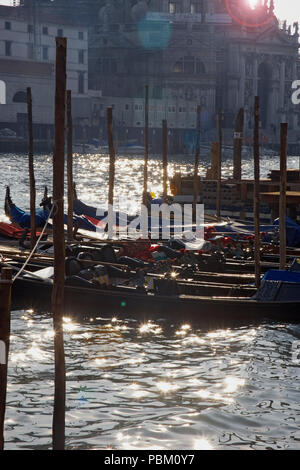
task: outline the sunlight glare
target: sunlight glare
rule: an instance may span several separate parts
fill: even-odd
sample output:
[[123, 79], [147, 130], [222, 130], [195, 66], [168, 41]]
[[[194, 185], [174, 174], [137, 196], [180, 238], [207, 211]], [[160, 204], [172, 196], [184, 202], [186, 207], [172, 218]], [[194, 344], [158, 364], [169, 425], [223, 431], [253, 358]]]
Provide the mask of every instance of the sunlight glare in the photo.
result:
[[165, 382], [162, 381], [157, 383], [157, 388], [158, 388], [160, 392], [165, 393], [169, 393], [169, 392], [177, 390], [178, 387], [176, 385], [166, 382]]
[[251, 8], [254, 9], [255, 9], [255, 8], [257, 5], [257, 0], [248, 0], [249, 3]]
[[213, 448], [212, 446], [207, 439], [203, 438], [199, 438], [201, 439], [196, 439], [194, 442], [193, 448], [196, 450], [213, 450]]
[[228, 377], [225, 379], [225, 383], [226, 387], [224, 390], [225, 393], [234, 393], [238, 388], [243, 386], [245, 385], [245, 381], [244, 379], [240, 379], [236, 377]]

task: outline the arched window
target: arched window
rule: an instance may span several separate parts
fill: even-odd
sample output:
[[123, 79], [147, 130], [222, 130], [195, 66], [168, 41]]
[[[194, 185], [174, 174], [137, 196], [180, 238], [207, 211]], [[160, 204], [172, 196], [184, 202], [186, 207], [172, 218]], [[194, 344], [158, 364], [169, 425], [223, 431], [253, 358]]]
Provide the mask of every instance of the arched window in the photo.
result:
[[13, 102], [20, 103], [26, 103], [27, 101], [27, 96], [25, 91], [18, 91], [13, 97]]
[[192, 75], [200, 75], [205, 73], [205, 67], [202, 61], [201, 60], [192, 56], [186, 56], [181, 58], [177, 61], [173, 67], [173, 73], [178, 73]]
[[100, 58], [98, 61], [98, 69], [99, 73], [104, 74], [111, 74], [117, 73], [117, 62], [115, 58], [103, 57], [105, 58]]
[[80, 72], [78, 74], [78, 94], [84, 94], [85, 90], [84, 82], [85, 76], [84, 78], [84, 73]]
[[6, 104], [6, 83], [4, 81], [0, 80], [0, 104]]
[[196, 59], [195, 66], [195, 73], [199, 75], [200, 74], [205, 74], [205, 67], [203, 63], [204, 62], [202, 62], [198, 59]]

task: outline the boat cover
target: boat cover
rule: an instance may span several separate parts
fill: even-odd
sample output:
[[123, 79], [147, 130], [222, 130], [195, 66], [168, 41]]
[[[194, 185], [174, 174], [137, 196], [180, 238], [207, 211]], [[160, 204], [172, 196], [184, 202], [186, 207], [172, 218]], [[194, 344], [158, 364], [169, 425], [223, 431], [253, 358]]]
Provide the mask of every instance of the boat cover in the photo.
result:
[[[10, 218], [12, 222], [19, 225], [20, 227], [25, 228], [30, 228], [30, 213], [29, 211], [25, 211], [21, 209], [14, 205], [12, 205], [10, 209]], [[36, 209], [36, 227], [43, 227], [45, 224], [47, 220], [49, 215], [49, 211], [45, 210], [42, 208], [38, 209]]]
[[265, 280], [253, 298], [254, 300], [261, 301], [277, 301], [286, 302], [290, 301], [299, 302], [300, 300], [300, 282], [295, 282], [275, 280]]
[[270, 270], [265, 273], [265, 274], [262, 279], [262, 281], [274, 281], [293, 282], [299, 282], [300, 284], [300, 272], [291, 271], [283, 270]]
[[23, 234], [24, 234], [24, 230], [11, 224], [3, 222], [0, 222], [0, 235], [7, 238], [18, 239], [22, 238]]
[[[287, 245], [291, 247], [293, 247], [300, 246], [300, 226], [287, 216], [286, 219], [286, 231]], [[280, 220], [279, 218], [274, 221], [274, 225], [278, 227], [279, 225]]]

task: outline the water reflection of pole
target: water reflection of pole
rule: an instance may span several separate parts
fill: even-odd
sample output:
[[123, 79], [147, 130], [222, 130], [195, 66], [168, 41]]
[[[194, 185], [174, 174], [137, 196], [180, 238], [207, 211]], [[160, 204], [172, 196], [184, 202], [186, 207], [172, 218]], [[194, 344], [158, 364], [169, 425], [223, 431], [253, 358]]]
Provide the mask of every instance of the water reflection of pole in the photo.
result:
[[260, 175], [259, 134], [259, 98], [257, 95], [255, 98], [254, 115], [254, 145], [253, 149], [254, 153], [254, 218], [255, 232], [254, 247], [255, 269], [255, 282], [257, 289], [260, 284], [260, 276], [261, 272], [260, 265], [260, 222], [259, 218], [260, 200], [260, 190], [259, 186], [260, 182]]
[[65, 137], [66, 85], [66, 56], [67, 42], [66, 38], [56, 37], [56, 82], [55, 105], [55, 146], [53, 162], [53, 194], [54, 202], [53, 225], [54, 263], [54, 280], [52, 296], [52, 306], [54, 330], [55, 374], [55, 388], [53, 422], [53, 450], [63, 450], [65, 443], [65, 395], [66, 391], [65, 376], [65, 359], [63, 337], [64, 292], [65, 270], [65, 250], [64, 227], [64, 159]]
[[32, 96], [31, 89], [29, 86], [27, 89], [27, 101], [28, 123], [28, 155], [29, 169], [30, 191], [30, 215], [31, 245], [31, 249], [33, 249], [36, 243], [36, 196], [35, 179], [34, 172], [33, 149], [33, 128], [32, 105]]
[[69, 242], [73, 239], [73, 219], [74, 197], [73, 172], [73, 152], [72, 143], [73, 137], [72, 114], [72, 101], [71, 92], [69, 89], [67, 92], [67, 170], [68, 192], [68, 213], [67, 236]]
[[167, 196], [167, 182], [168, 172], [167, 165], [168, 167], [167, 156], [168, 147], [167, 143], [168, 137], [167, 120], [163, 120], [162, 123], [162, 153], [163, 173], [163, 202], [166, 202]]
[[234, 165], [233, 172], [233, 179], [240, 182], [241, 180], [241, 167], [242, 155], [243, 139], [244, 117], [244, 110], [245, 109], [241, 108], [238, 113], [235, 124], [234, 143], [234, 154], [233, 161]]
[[193, 223], [196, 223], [196, 210], [198, 191], [198, 170], [199, 164], [200, 146], [201, 118], [201, 106], [197, 106], [197, 125], [196, 123], [197, 129], [196, 143], [195, 156], [194, 169], [193, 198]]
[[145, 87], [145, 143], [144, 164], [144, 177], [143, 198], [143, 203], [145, 207], [147, 204], [147, 195], [148, 173], [148, 167], [149, 145], [149, 88], [147, 84]]
[[112, 239], [113, 233], [113, 211], [114, 193], [115, 171], [115, 152], [113, 138], [113, 114], [112, 107], [107, 107], [107, 129], [109, 152], [109, 181], [108, 204], [108, 237]]
[[218, 142], [218, 152], [217, 173], [217, 197], [216, 214], [218, 218], [220, 218], [221, 212], [221, 178], [222, 174], [221, 170], [222, 160], [222, 110], [220, 109], [218, 113], [217, 120]]
[[280, 205], [279, 209], [280, 231], [280, 269], [286, 269], [286, 201], [287, 179], [287, 135], [288, 127], [287, 123], [282, 123], [281, 126], [280, 158]]
[[0, 300], [1, 298], [0, 307], [0, 451], [4, 450], [4, 425], [6, 404], [7, 382], [8, 357], [10, 338], [10, 316], [11, 298], [12, 272], [11, 268], [2, 268], [0, 286]]

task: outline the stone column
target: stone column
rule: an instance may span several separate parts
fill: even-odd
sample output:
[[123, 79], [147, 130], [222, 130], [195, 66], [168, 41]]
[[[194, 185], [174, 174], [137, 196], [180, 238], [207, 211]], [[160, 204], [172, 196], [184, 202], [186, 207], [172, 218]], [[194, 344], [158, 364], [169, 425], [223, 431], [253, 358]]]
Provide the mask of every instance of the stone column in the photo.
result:
[[162, 12], [167, 13], [169, 12], [169, 1], [167, 0], [162, 0]]
[[239, 105], [240, 107], [244, 107], [245, 97], [245, 80], [246, 76], [245, 61], [245, 57], [243, 56], [241, 56], [240, 63], [240, 78], [239, 97]]
[[253, 95], [256, 96], [257, 96], [258, 92], [258, 61], [257, 57], [254, 57], [253, 64]]
[[[296, 106], [295, 105], [291, 105], [293, 110], [293, 128], [295, 129], [299, 129], [298, 118], [296, 110]], [[297, 59], [295, 59], [293, 67], [293, 81], [298, 79], [297, 74]]]
[[282, 110], [284, 107], [285, 85], [285, 63], [283, 60], [280, 65], [280, 79], [279, 98], [279, 106]]

